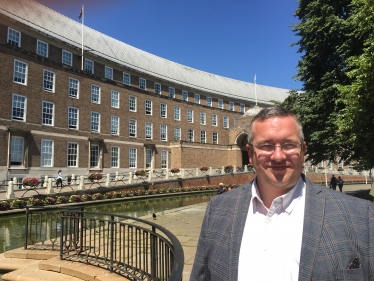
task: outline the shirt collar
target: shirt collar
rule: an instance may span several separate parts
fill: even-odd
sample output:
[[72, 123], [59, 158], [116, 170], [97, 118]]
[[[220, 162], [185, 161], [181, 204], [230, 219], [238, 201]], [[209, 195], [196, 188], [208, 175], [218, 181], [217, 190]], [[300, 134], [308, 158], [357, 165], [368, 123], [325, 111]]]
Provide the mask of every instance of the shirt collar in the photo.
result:
[[[285, 194], [276, 198], [282, 198], [282, 202], [283, 208], [287, 213], [291, 213], [299, 199], [300, 198], [305, 195], [305, 183], [302, 178], [301, 176], [300, 178], [296, 185], [293, 187]], [[257, 178], [254, 179], [251, 189], [252, 193], [251, 201], [252, 201], [256, 199], [263, 204], [263, 202], [259, 194], [259, 193], [257, 185]]]

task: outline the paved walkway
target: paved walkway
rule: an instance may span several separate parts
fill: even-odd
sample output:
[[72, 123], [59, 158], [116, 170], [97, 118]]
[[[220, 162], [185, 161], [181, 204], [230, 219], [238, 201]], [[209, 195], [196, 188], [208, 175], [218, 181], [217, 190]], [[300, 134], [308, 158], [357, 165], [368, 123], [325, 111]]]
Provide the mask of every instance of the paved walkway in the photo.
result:
[[[80, 280], [79, 277], [88, 280], [126, 280], [116, 275], [108, 273], [104, 270], [77, 263], [68, 262], [59, 260], [58, 253], [54, 252], [54, 257], [44, 261], [34, 259], [41, 259], [40, 255], [46, 255], [51, 254], [47, 252], [37, 251], [25, 251], [22, 249], [17, 249], [0, 255], [0, 271], [18, 269], [18, 270], [8, 273], [3, 276], [3, 280], [31, 281], [44, 280], [51, 280], [55, 281], [66, 280]], [[183, 280], [189, 280], [190, 275], [203, 219], [207, 205], [207, 202], [157, 213], [157, 219], [155, 222], [171, 231], [180, 241], [184, 250], [185, 260], [183, 275]], [[370, 184], [360, 184], [358, 185], [347, 185], [343, 187], [344, 191], [350, 193], [370, 189]], [[148, 216], [142, 218], [153, 221], [152, 217]], [[50, 270], [52, 269], [63, 274], [44, 270]]]

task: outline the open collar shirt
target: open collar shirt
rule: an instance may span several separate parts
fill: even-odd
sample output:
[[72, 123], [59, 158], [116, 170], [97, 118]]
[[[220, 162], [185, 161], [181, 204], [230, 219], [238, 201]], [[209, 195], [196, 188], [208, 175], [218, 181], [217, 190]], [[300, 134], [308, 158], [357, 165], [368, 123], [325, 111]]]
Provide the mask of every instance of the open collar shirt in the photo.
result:
[[298, 280], [299, 267], [301, 250], [303, 229], [305, 202], [305, 182], [300, 178], [297, 184], [287, 193], [274, 199], [269, 209], [264, 204], [260, 197], [255, 179], [252, 185], [252, 195], [243, 235], [240, 251], [238, 277], [238, 281], [251, 280]]

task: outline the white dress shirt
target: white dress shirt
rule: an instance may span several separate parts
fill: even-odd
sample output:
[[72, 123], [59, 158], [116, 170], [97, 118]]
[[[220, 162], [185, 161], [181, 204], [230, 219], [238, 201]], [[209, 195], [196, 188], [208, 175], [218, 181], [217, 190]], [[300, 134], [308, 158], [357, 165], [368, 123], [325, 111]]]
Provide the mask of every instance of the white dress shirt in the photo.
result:
[[298, 280], [303, 228], [305, 203], [305, 184], [301, 177], [297, 184], [287, 193], [274, 199], [269, 209], [267, 209], [260, 198], [255, 179], [252, 186], [252, 196], [246, 221], [240, 251], [239, 260], [238, 281], [259, 280], [266, 280], [270, 281], [281, 280]]

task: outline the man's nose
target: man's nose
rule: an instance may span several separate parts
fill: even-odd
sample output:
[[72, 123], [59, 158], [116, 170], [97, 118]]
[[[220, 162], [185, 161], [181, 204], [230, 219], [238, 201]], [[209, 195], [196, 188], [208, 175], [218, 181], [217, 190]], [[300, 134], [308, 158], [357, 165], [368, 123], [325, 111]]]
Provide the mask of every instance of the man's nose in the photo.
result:
[[271, 158], [275, 160], [278, 159], [284, 159], [286, 157], [282, 150], [280, 145], [276, 145], [274, 149], [274, 151]]

